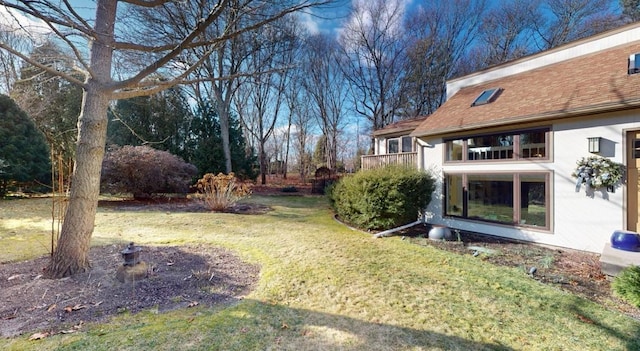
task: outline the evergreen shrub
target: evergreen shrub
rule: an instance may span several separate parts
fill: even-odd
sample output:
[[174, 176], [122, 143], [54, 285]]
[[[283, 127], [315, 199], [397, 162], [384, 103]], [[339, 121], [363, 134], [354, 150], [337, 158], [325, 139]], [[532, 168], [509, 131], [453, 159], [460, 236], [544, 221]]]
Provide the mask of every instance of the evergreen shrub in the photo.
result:
[[363, 171], [342, 178], [329, 189], [328, 193], [332, 207], [341, 220], [363, 229], [384, 230], [407, 224], [418, 219], [419, 214], [430, 203], [435, 186], [435, 179], [430, 173], [406, 167], [391, 166], [379, 169]]
[[622, 270], [618, 276], [612, 281], [612, 288], [615, 295], [635, 306], [640, 308], [640, 266], [631, 266]]
[[[49, 148], [43, 135], [30, 118], [14, 101], [7, 96], [0, 94], [0, 198], [4, 197], [9, 191], [18, 188], [31, 191], [37, 190], [38, 184], [49, 185], [51, 180], [51, 168]], [[49, 191], [46, 188], [40, 190]]]

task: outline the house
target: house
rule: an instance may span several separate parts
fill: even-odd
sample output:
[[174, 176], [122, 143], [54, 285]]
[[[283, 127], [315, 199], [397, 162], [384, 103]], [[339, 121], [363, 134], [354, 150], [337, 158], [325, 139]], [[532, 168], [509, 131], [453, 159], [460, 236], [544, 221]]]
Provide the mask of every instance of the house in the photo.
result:
[[[639, 205], [640, 191], [638, 172], [640, 162], [640, 22], [629, 25], [448, 81], [446, 102], [434, 113], [419, 124], [408, 136], [417, 138], [418, 167], [433, 170], [439, 179], [434, 198], [427, 210], [428, 222], [455, 228], [561, 247], [601, 253], [615, 230], [640, 231]], [[598, 155], [626, 167], [626, 182], [609, 188], [588, 188], [572, 176], [580, 159]]]
[[418, 160], [417, 155], [416, 138], [409, 135], [428, 117], [426, 116], [399, 121], [388, 125], [383, 128], [377, 130], [373, 132], [374, 142], [374, 155], [365, 155], [361, 157], [361, 168], [365, 170], [376, 168], [386, 165], [395, 164], [412, 166], [417, 164]]

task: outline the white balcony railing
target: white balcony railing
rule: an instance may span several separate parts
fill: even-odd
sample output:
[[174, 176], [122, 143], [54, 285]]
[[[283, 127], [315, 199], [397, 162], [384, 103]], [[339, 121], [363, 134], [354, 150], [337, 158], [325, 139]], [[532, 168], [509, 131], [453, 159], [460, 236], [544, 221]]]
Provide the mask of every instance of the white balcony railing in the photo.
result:
[[407, 153], [400, 153], [381, 155], [367, 155], [361, 156], [361, 166], [362, 170], [367, 170], [371, 169], [380, 168], [389, 165], [401, 165], [413, 167], [417, 167], [417, 152], [409, 152]]

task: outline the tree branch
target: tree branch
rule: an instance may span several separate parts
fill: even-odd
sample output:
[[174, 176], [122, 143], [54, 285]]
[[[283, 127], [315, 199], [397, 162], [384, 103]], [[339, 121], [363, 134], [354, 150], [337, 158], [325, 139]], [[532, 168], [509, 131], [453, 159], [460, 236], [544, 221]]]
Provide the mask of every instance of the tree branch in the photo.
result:
[[142, 7], [152, 8], [158, 6], [163, 5], [172, 1], [173, 0], [119, 0], [122, 2]]
[[76, 85], [84, 89], [85, 87], [85, 83], [70, 75], [52, 68], [41, 63], [23, 54], [2, 42], [0, 42], [0, 48], [5, 50], [14, 55], [18, 57], [24, 61], [53, 75], [64, 79], [75, 85]]
[[[90, 26], [85, 26], [86, 22], [77, 23], [60, 11], [48, 1], [38, 2], [54, 12], [56, 12], [64, 18], [64, 19], [51, 16], [41, 10], [34, 7], [31, 3], [31, 1], [20, 1], [26, 6], [21, 6], [17, 4], [8, 3], [6, 0], [0, 0], [0, 5], [8, 8], [13, 9], [38, 19], [41, 20], [51, 27], [55, 24], [60, 26], [80, 31], [88, 37], [94, 37], [94, 32]], [[73, 13], [77, 16], [77, 14]]]
[[[146, 77], [155, 72], [181, 53], [185, 49], [191, 48], [197, 46], [203, 46], [205, 42], [195, 45], [192, 41], [199, 35], [212, 23], [221, 15], [223, 10], [227, 7], [229, 0], [222, 0], [215, 8], [211, 10], [207, 18], [200, 22], [192, 32], [188, 35], [175, 47], [169, 52], [159, 59], [140, 71], [138, 74], [131, 78], [114, 84], [114, 90], [121, 90], [135, 86]], [[317, 5], [323, 4], [329, 2], [330, 1], [313, 2], [305, 1], [295, 6], [288, 8], [261, 21], [259, 21], [251, 25], [218, 37], [208, 43], [212, 45], [231, 39], [247, 32], [253, 31], [260, 28], [265, 25], [273, 22], [289, 14]], [[205, 57], [205, 55], [192, 66], [196, 66], [204, 61], [201, 59], [208, 57], [213, 51], [208, 49]], [[191, 72], [196, 68], [191, 68], [187, 69]]]
[[[32, 16], [44, 22], [48, 28], [67, 44], [80, 64], [83, 66], [83, 70], [91, 73], [90, 65], [86, 62], [78, 49], [58, 27], [60, 26], [76, 30], [81, 33], [87, 38], [94, 38], [94, 32], [90, 25], [75, 12], [68, 1], [64, 0], [65, 5], [73, 17], [80, 22], [76, 22], [65, 13], [53, 5], [48, 0], [40, 3], [61, 18], [52, 17], [48, 15], [43, 11], [35, 7], [29, 2], [23, 0], [24, 7], [17, 4], [8, 4], [3, 0], [0, 5], [19, 11]], [[29, 31], [25, 28], [21, 28], [27, 32]]]
[[204, 32], [209, 25], [217, 19], [228, 4], [230, 0], [223, 0], [210, 11], [206, 19], [199, 22], [191, 33], [184, 38], [179, 44], [166, 54], [142, 70], [132, 78], [117, 83], [113, 86], [114, 90], [123, 89], [136, 84], [165, 65], [187, 48], [197, 36]]
[[76, 20], [83, 24], [88, 30], [88, 32], [93, 32], [91, 25], [75, 11], [71, 5], [68, 0], [64, 0], [64, 3], [67, 9], [72, 15]]
[[[171, 50], [175, 48], [180, 45], [176, 43], [163, 45], [164, 46], [151, 46], [139, 44], [128, 42], [115, 42], [113, 45], [114, 48], [118, 50], [128, 50], [144, 52], [153, 53], [161, 52]], [[182, 47], [186, 49], [190, 49], [209, 45], [212, 43], [209, 41], [199, 41], [188, 44], [184, 44]]]
[[123, 124], [125, 127], [127, 129], [139, 140], [141, 141], [141, 145], [145, 145], [162, 144], [168, 140], [171, 136], [170, 135], [164, 138], [163, 140], [159, 141], [149, 141], [145, 139], [141, 136], [128, 124], [123, 120], [117, 111], [118, 110], [112, 109], [110, 106], [109, 111], [113, 114], [114, 118], [112, 121], [117, 121]]
[[77, 48], [67, 37], [67, 36], [62, 34], [57, 28], [49, 23], [47, 23], [52, 31], [62, 40], [67, 43], [67, 44], [72, 51], [73, 51], [74, 55], [78, 61], [89, 74], [93, 75], [92, 72], [90, 65], [86, 62]]
[[228, 75], [221, 77], [212, 77], [189, 79], [183, 79], [191, 73], [191, 71], [185, 74], [182, 74], [177, 78], [165, 81], [144, 81], [132, 87], [128, 87], [123, 90], [114, 92], [112, 95], [112, 99], [116, 100], [133, 98], [133, 97], [153, 95], [174, 86], [178, 85], [197, 84], [197, 83], [223, 81], [236, 79], [244, 77], [251, 77], [269, 73], [280, 72], [287, 68], [279, 68], [250, 73], [240, 73]]

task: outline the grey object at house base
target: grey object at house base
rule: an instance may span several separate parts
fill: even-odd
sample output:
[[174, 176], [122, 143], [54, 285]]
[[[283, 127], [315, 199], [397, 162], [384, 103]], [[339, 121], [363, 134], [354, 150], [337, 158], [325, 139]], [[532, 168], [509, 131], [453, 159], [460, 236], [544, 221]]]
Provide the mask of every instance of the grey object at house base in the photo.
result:
[[431, 229], [429, 230], [428, 235], [429, 239], [434, 240], [453, 240], [453, 234], [450, 228], [449, 228], [445, 226], [437, 225], [433, 225]]

